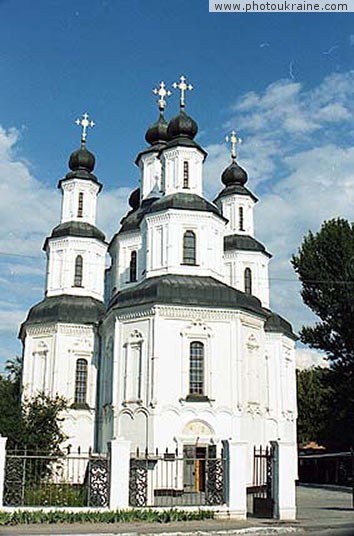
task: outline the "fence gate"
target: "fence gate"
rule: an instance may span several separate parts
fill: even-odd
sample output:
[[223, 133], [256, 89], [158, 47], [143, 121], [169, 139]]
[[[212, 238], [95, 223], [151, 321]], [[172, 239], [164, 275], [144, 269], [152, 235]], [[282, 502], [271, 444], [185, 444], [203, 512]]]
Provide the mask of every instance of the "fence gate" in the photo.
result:
[[184, 506], [219, 505], [224, 504], [224, 469], [225, 461], [223, 453], [217, 457], [216, 446], [188, 446], [184, 447], [182, 455], [177, 452], [170, 452], [139, 455], [139, 450], [130, 461], [129, 500], [130, 506], [157, 506], [161, 507]]
[[250, 513], [256, 516], [261, 517], [272, 518], [274, 511], [274, 499], [272, 494], [273, 486], [272, 486], [274, 458], [274, 451], [273, 447], [265, 447], [260, 446], [259, 448], [254, 447], [253, 462], [253, 481], [252, 486], [247, 490], [251, 497]]
[[41, 452], [31, 452], [24, 450], [7, 451], [6, 456], [4, 482], [4, 506], [100, 506], [104, 507], [108, 506], [109, 494], [109, 465], [107, 456], [79, 452], [66, 454], [62, 453], [57, 454]]

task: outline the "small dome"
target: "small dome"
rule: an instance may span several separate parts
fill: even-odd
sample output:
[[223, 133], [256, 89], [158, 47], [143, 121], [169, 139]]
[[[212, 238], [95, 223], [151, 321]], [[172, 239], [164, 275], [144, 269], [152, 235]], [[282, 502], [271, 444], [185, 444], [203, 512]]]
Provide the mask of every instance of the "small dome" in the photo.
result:
[[69, 162], [69, 168], [74, 171], [81, 169], [87, 170], [88, 172], [92, 172], [94, 168], [95, 164], [95, 156], [89, 151], [85, 147], [81, 147], [81, 148], [73, 152], [70, 157]]
[[130, 207], [134, 210], [136, 210], [139, 208], [140, 204], [140, 188], [136, 188], [131, 194], [129, 198], [129, 203]]
[[167, 127], [167, 123], [162, 113], [161, 112], [158, 121], [149, 127], [145, 135], [145, 138], [148, 143], [152, 145], [159, 143], [164, 143], [168, 140]]
[[237, 184], [243, 185], [247, 182], [248, 178], [246, 171], [238, 165], [236, 161], [234, 161], [223, 171], [221, 180], [226, 187], [231, 186]]
[[169, 139], [180, 137], [186, 137], [192, 139], [195, 137], [198, 131], [198, 127], [196, 122], [181, 109], [180, 114], [170, 120], [167, 131]]

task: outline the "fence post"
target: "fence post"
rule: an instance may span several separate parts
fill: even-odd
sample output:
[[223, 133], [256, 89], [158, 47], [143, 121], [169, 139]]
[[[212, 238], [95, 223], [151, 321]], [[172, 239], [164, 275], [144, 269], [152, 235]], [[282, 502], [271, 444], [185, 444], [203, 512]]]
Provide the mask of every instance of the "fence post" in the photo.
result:
[[247, 494], [246, 483], [247, 451], [248, 443], [234, 440], [230, 440], [224, 443], [224, 448], [226, 452], [227, 461], [226, 482], [226, 498], [230, 517], [241, 519], [246, 519], [247, 515]]
[[274, 515], [277, 519], [291, 521], [296, 519], [296, 499], [295, 476], [297, 458], [296, 453], [296, 446], [294, 442], [270, 441], [274, 451], [273, 480], [272, 485], [273, 489], [274, 511]]
[[129, 507], [129, 483], [130, 461], [130, 450], [131, 442], [120, 437], [118, 437], [109, 441], [110, 459], [110, 493], [109, 506], [111, 510], [124, 509]]
[[6, 446], [7, 438], [5, 437], [0, 437], [0, 509], [3, 505], [4, 481], [5, 477], [5, 472], [6, 452]]

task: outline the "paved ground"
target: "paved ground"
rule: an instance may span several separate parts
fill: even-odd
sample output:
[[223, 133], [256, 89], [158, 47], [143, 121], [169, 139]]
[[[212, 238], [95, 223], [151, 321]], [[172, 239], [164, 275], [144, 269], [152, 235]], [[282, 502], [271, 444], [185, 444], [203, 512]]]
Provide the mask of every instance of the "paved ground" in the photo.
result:
[[209, 520], [196, 522], [163, 524], [147, 523], [136, 523], [109, 525], [104, 524], [56, 525], [37, 525], [9, 527], [0, 527], [0, 534], [4, 536], [41, 535], [53, 536], [59, 534], [79, 534], [87, 536], [99, 535], [150, 536], [155, 534], [173, 536], [187, 536], [198, 533], [202, 536], [230, 536], [238, 534], [257, 536], [265, 536], [272, 534], [302, 533], [314, 536], [354, 536], [354, 513], [351, 493], [343, 491], [304, 487], [299, 487], [297, 491], [298, 517], [297, 521], [293, 523], [280, 523], [273, 520], [264, 520], [250, 517], [246, 522]]

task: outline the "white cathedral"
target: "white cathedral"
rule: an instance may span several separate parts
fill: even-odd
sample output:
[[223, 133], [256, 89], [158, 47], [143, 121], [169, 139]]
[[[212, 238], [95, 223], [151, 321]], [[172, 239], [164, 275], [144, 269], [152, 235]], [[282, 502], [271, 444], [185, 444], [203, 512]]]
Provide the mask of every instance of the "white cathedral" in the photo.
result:
[[236, 162], [236, 135], [231, 136], [232, 158], [221, 177], [220, 191], [213, 203], [203, 196], [203, 167], [207, 153], [196, 141], [197, 123], [185, 112], [185, 93], [190, 87], [182, 76], [176, 87], [180, 90], [180, 112], [168, 122], [163, 115], [168, 92], [162, 82], [157, 91], [160, 114], [157, 122], [148, 129], [145, 137], [148, 144], [137, 156], [136, 163], [140, 170], [140, 186], [129, 196], [130, 209], [109, 244], [95, 224], [97, 197], [102, 187], [94, 173], [95, 157], [86, 147], [86, 128], [91, 125], [86, 114], [80, 123], [83, 127], [81, 148], [70, 155], [69, 172], [58, 183], [62, 193], [61, 221], [46, 239], [43, 248], [48, 259], [44, 299], [31, 308], [20, 332], [23, 348], [23, 392], [29, 398], [42, 391], [52, 396], [59, 394], [68, 400], [68, 408], [63, 425], [68, 444], [87, 452], [90, 447], [104, 452], [110, 439], [121, 437], [131, 441], [131, 449], [152, 452], [156, 449], [199, 452], [230, 438], [248, 442], [250, 454], [254, 445], [267, 445], [272, 439], [296, 443], [295, 336], [289, 323], [269, 308], [268, 251], [254, 236], [253, 210], [258, 198], [246, 187], [247, 173]]

